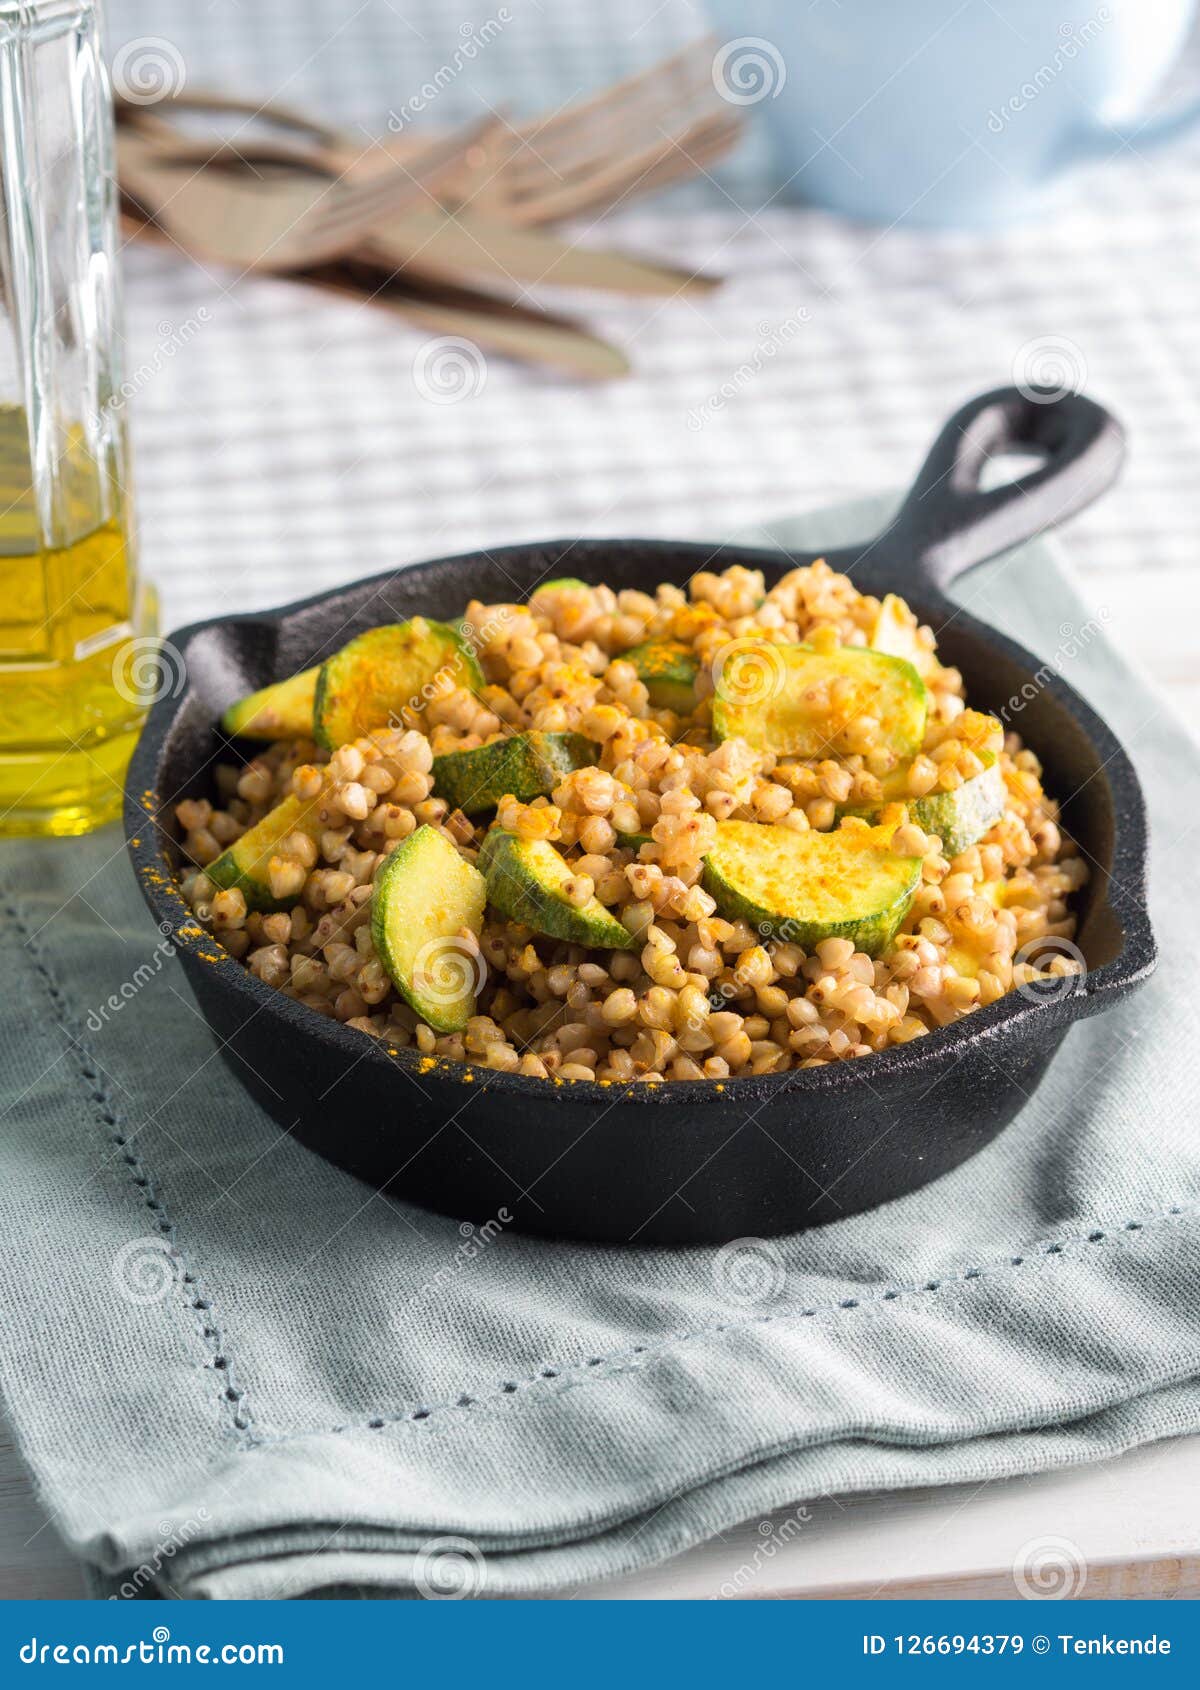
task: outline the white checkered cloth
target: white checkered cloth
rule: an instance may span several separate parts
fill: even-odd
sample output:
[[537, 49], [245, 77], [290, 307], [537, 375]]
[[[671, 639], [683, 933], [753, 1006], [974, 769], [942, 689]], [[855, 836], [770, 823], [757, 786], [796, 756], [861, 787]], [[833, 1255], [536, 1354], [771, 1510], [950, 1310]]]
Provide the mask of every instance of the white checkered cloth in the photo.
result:
[[[421, 393], [413, 366], [429, 355], [425, 337], [370, 307], [333, 301], [290, 283], [209, 273], [166, 251], [126, 251], [131, 403], [145, 564], [162, 589], [165, 627], [235, 609], [266, 606], [416, 558], [551, 534], [714, 535], [909, 476], [943, 417], [977, 389], [1063, 368], [1121, 416], [1132, 438], [1131, 462], [1121, 486], [1070, 528], [1070, 550], [1091, 599], [1159, 681], [1200, 707], [1192, 638], [1200, 600], [1191, 561], [1200, 515], [1200, 220], [1196, 217], [1198, 148], [1188, 142], [1149, 161], [1128, 153], [1080, 183], [1074, 208], [1049, 220], [988, 237], [865, 228], [773, 201], [763, 143], [755, 133], [716, 177], [622, 212], [583, 236], [722, 272], [728, 283], [707, 299], [637, 302], [545, 291], [544, 303], [561, 304], [629, 351], [634, 373], [599, 387], [489, 359], [455, 403], [435, 403]], [[189, 83], [290, 100], [373, 132], [454, 54], [464, 20], [456, 0], [212, 0], [109, 0], [110, 41], [165, 40], [182, 56]], [[707, 27], [689, 0], [508, 1], [509, 20], [440, 95], [428, 121], [444, 126], [478, 112], [480, 98], [527, 116], [657, 59]], [[470, 17], [476, 31], [495, 8]]]

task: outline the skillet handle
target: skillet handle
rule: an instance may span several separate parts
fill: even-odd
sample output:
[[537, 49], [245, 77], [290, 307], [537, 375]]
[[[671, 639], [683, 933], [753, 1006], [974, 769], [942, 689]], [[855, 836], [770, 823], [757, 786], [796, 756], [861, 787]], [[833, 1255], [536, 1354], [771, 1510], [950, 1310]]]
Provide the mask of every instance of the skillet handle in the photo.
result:
[[[907, 497], [888, 528], [864, 554], [859, 579], [878, 570], [894, 583], [897, 573], [944, 591], [965, 570], [1060, 523], [1105, 491], [1118, 474], [1124, 455], [1124, 435], [1117, 421], [1097, 403], [1079, 394], [1048, 389], [1005, 387], [976, 397], [953, 415], [935, 441]], [[988, 460], [1000, 454], [1033, 452], [1045, 459], [1036, 469], [985, 492], [979, 483]]]

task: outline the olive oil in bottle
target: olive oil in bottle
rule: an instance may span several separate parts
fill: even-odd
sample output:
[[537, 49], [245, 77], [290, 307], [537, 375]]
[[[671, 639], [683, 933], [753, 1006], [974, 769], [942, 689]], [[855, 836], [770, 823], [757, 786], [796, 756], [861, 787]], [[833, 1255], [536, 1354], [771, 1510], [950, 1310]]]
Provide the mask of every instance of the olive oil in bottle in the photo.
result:
[[124, 494], [117, 485], [95, 509], [96, 470], [83, 440], [70, 441], [56, 473], [62, 483], [61, 545], [45, 545], [30, 462], [25, 412], [0, 405], [0, 833], [79, 834], [119, 814], [123, 774], [145, 712], [147, 687], [155, 678], [153, 633], [156, 620], [154, 594], [138, 580]]
[[153, 647], [154, 600], [138, 579], [134, 556], [121, 360], [121, 330], [111, 92], [101, 53], [97, 0], [0, 0], [0, 440], [0, 833], [72, 834], [85, 831], [119, 813], [123, 773], [151, 686], [161, 684]]

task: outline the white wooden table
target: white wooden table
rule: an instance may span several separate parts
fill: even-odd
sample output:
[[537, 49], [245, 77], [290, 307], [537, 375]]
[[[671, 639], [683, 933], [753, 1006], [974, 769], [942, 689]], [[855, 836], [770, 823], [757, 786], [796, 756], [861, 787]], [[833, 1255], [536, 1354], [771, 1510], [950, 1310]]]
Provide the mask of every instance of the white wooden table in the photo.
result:
[[[1070, 1574], [1077, 1597], [1200, 1597], [1200, 1437], [1165, 1441], [1096, 1466], [993, 1483], [823, 1499], [749, 1522], [681, 1556], [634, 1576], [563, 1592], [563, 1599], [776, 1599], [944, 1597], [1012, 1598], [1016, 1594], [1011, 1563], [1022, 1546], [1052, 1533], [1076, 1548], [1082, 1572]], [[7, 1438], [0, 1445], [0, 1599], [84, 1596], [81, 1571], [44, 1516]]]
[[1050, 1536], [1072, 1546], [1063, 1563], [1064, 1576], [1076, 1597], [1200, 1597], [1200, 1521], [1194, 1500], [1200, 1492], [1200, 1437], [1164, 1441], [1096, 1466], [991, 1483], [827, 1498], [755, 1520], [653, 1570], [573, 1593], [582, 1598], [696, 1599], [1011, 1598], [1017, 1595], [1012, 1564], [1022, 1548]]

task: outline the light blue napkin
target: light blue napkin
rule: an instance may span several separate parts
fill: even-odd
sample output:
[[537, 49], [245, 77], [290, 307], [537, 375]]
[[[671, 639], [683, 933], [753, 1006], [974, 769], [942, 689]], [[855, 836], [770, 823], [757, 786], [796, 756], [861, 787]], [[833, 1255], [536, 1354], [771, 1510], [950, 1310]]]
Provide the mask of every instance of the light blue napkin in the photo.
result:
[[[1163, 959], [1155, 980], [1130, 1002], [1075, 1029], [1021, 1119], [973, 1161], [927, 1189], [880, 1210], [776, 1243], [782, 1267], [754, 1302], [717, 1250], [625, 1250], [533, 1241], [501, 1226], [484, 1234], [375, 1194], [294, 1144], [250, 1101], [224, 1066], [136, 891], [117, 836], [3, 847], [0, 862], [5, 917], [0, 1035], [6, 1108], [0, 1159], [3, 1390], [22, 1451], [64, 1536], [116, 1592], [218, 1597], [302, 1595], [316, 1591], [538, 1593], [641, 1566], [755, 1513], [829, 1492], [971, 1480], [1077, 1462], [1200, 1426], [1200, 1141], [1193, 1053], [1200, 1045], [1194, 966], [1200, 932], [1194, 827], [1200, 811], [1197, 750], [1090, 620], [1044, 543], [987, 566], [961, 584], [973, 609], [1048, 657], [1070, 648], [1069, 677], [1123, 737], [1144, 779], [1154, 828], [1153, 909]], [[878, 500], [774, 530], [781, 543], [831, 545], [878, 528]]]

